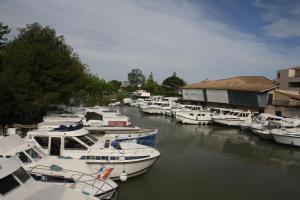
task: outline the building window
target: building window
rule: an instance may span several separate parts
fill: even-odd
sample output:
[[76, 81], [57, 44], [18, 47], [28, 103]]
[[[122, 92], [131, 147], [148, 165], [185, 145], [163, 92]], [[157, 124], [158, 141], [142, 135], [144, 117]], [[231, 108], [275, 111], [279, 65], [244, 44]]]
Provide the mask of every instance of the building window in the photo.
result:
[[280, 79], [280, 72], [278, 72], [277, 75], [277, 79]]

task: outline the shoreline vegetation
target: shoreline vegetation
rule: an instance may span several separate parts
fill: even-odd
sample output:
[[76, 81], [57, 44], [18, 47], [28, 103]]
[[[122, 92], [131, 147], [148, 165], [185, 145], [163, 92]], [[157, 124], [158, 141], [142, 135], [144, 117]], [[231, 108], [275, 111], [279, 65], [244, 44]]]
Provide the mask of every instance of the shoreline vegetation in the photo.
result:
[[125, 97], [129, 97], [131, 93], [137, 89], [143, 89], [149, 91], [152, 95], [179, 96], [178, 90], [186, 84], [184, 80], [178, 77], [175, 72], [160, 84], [154, 80], [152, 71], [146, 79], [142, 71], [137, 68], [131, 70], [128, 74], [128, 80], [127, 84], [122, 84], [122, 82], [117, 80], [108, 81], [90, 72], [88, 66], [82, 63], [79, 57], [74, 51], [72, 47], [66, 43], [63, 36], [59, 36], [53, 28], [35, 23], [27, 25], [23, 28], [18, 28], [18, 35], [11, 39], [7, 39], [7, 35], [11, 32], [9, 26], [1, 22], [0, 23], [0, 126], [16, 123], [25, 124], [33, 124], [41, 121], [44, 114], [49, 110], [53, 109], [56, 105], [77, 106], [82, 105], [86, 106], [107, 105], [114, 101], [120, 101]]

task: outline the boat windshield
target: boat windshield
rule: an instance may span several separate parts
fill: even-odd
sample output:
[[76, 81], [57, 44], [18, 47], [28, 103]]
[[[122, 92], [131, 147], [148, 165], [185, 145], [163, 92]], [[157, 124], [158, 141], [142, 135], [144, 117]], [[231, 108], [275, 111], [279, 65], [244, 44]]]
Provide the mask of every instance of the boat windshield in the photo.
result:
[[28, 149], [27, 148], [26, 153], [35, 161], [40, 160], [42, 157], [32, 148]]
[[22, 183], [26, 183], [30, 178], [31, 176], [21, 167], [13, 173]]
[[94, 145], [95, 143], [93, 140], [89, 139], [90, 138], [85, 135], [81, 135], [83, 136], [77, 136], [76, 138], [78, 139], [87, 145], [90, 146]]
[[18, 187], [20, 186], [20, 184], [12, 174], [9, 175], [1, 179], [0, 180], [0, 185], [1, 185], [0, 189], [0, 193], [1, 195], [5, 195], [11, 191], [12, 191]]
[[89, 133], [85, 135], [87, 137], [91, 140], [96, 143], [98, 140], [98, 139], [93, 136], [91, 136], [93, 135]]

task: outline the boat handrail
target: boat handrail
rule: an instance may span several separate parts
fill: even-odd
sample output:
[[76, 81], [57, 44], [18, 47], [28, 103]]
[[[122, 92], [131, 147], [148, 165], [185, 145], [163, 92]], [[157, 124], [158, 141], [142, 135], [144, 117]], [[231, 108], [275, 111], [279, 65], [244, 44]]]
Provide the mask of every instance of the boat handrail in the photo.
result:
[[[114, 188], [113, 186], [104, 179], [96, 176], [96, 174], [87, 174], [82, 172], [71, 170], [61, 169], [63, 170], [57, 172], [75, 172], [69, 177], [72, 178], [75, 182], [69, 187], [73, 189], [74, 189], [77, 184], [82, 183], [86, 184], [97, 189], [97, 193], [100, 191], [104, 191], [102, 189], [105, 184], [112, 188]], [[52, 175], [51, 173], [53, 170], [48, 166], [41, 165], [37, 165], [33, 167], [28, 171], [31, 174], [48, 175]], [[44, 170], [51, 172], [49, 174], [38, 172], [34, 170], [39, 170], [37, 169]], [[95, 184], [97, 180], [100, 180], [103, 184], [100, 186], [102, 187], [96, 186], [95, 185]], [[79, 180], [83, 178], [83, 177], [87, 177], [91, 179], [85, 180]], [[93, 184], [89, 183], [87, 183], [91, 181], [93, 181]], [[69, 182], [64, 182], [64, 185], [68, 183]], [[76, 179], [75, 176], [76, 176], [80, 177]], [[78, 174], [75, 174], [76, 173]]]

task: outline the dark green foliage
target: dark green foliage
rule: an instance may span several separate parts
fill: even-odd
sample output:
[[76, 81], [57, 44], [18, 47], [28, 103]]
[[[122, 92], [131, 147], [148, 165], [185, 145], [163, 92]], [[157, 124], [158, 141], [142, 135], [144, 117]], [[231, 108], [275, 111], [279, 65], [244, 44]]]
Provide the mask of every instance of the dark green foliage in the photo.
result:
[[158, 93], [160, 89], [160, 85], [154, 80], [153, 73], [151, 72], [147, 79], [143, 88], [147, 91], [151, 93], [153, 95], [159, 94]]
[[116, 93], [117, 93], [120, 88], [122, 84], [122, 82], [121, 81], [113, 80], [111, 81], [110, 81], [107, 83], [109, 88], [110, 88], [111, 92]]
[[136, 68], [137, 69], [132, 69], [130, 73], [128, 73], [129, 89], [132, 91], [136, 90], [140, 87], [142, 87], [145, 83], [145, 77], [140, 69]]
[[6, 35], [10, 32], [10, 27], [9, 29], [8, 25], [4, 25], [1, 21], [0, 24], [0, 47], [4, 45], [6, 43], [7, 39], [5, 36]]
[[164, 88], [166, 94], [169, 95], [178, 95], [179, 89], [185, 85], [186, 85], [185, 81], [182, 79], [178, 77], [177, 76], [175, 72], [174, 71], [173, 75], [167, 78], [163, 81], [162, 85]]
[[86, 68], [80, 61], [77, 55], [73, 53], [72, 48], [65, 43], [63, 36], [57, 36], [55, 30], [48, 27], [43, 27], [35, 23], [18, 30], [21, 32], [15, 39], [7, 43], [2, 49], [3, 54], [2, 59], [2, 64], [0, 76], [0, 89], [1, 93], [0, 102], [0, 108], [1, 122], [30, 122], [35, 121], [46, 107], [51, 104], [59, 104], [63, 103], [67, 104], [74, 93], [84, 86]]

